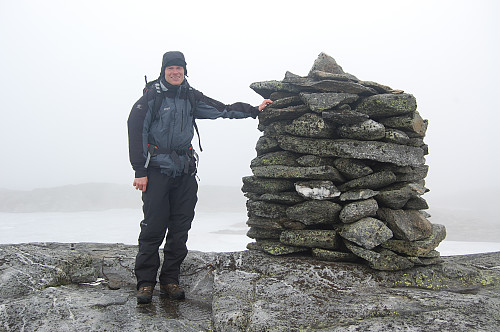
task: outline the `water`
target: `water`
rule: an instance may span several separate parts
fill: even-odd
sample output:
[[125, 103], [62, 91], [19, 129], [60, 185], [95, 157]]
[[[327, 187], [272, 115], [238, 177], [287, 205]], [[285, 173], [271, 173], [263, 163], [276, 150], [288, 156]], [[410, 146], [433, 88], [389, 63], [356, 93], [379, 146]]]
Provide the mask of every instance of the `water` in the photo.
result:
[[[142, 218], [142, 211], [138, 209], [116, 209], [101, 211], [75, 212], [14, 213], [0, 213], [0, 243], [5, 244], [36, 242], [59, 242], [68, 243], [89, 242], [137, 244], [137, 238], [140, 230], [139, 223]], [[245, 235], [248, 230], [246, 211], [237, 212], [213, 212], [197, 211], [188, 240], [188, 249], [207, 252], [225, 252], [245, 250], [248, 243], [254, 241]], [[500, 242], [445, 241], [444, 240], [437, 249], [444, 256], [500, 251]]]

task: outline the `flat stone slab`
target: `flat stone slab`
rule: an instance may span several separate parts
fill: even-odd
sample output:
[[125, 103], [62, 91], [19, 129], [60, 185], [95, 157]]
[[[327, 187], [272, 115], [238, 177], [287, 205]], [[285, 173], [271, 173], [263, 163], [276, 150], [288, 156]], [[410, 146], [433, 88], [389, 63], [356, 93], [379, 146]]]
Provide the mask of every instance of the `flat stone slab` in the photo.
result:
[[392, 163], [399, 166], [420, 166], [425, 163], [424, 152], [421, 148], [376, 141], [362, 141], [345, 139], [331, 140], [327, 139], [301, 138], [285, 135], [280, 135], [277, 139], [281, 148], [285, 150], [305, 154], [311, 154], [326, 157], [336, 157], [360, 159], [367, 159], [382, 162]]

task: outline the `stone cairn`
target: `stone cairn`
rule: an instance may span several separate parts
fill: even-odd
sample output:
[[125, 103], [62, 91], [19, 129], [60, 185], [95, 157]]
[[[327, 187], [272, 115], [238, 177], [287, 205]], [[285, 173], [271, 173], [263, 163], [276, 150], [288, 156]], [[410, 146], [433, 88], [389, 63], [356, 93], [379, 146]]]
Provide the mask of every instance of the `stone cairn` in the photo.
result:
[[371, 81], [362, 81], [344, 71], [332, 57], [321, 52], [307, 76], [303, 77], [287, 72], [283, 80], [252, 83], [250, 87], [263, 97], [274, 100], [259, 116], [259, 130], [263, 132], [256, 145], [257, 157], [251, 161], [252, 176], [244, 177], [242, 190], [248, 199], [247, 204], [249, 230], [247, 236], [257, 241], [248, 244], [247, 249], [260, 250], [273, 255], [304, 253], [320, 260], [367, 262], [371, 268], [379, 270], [397, 270], [440, 262], [440, 254], [435, 249], [446, 236], [445, 226], [428, 222], [428, 204], [421, 196], [429, 190], [424, 187], [428, 170], [424, 157], [429, 151], [423, 140], [428, 122], [418, 114], [415, 96]]

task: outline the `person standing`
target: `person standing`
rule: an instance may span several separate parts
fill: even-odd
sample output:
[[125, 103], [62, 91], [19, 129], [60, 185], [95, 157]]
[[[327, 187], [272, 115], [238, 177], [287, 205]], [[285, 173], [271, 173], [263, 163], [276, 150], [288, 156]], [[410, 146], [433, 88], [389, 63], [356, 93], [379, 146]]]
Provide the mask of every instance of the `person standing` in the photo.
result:
[[[137, 280], [137, 303], [142, 304], [151, 303], [159, 268], [160, 295], [179, 300], [185, 298], [185, 293], [179, 284], [180, 267], [188, 252], [186, 244], [197, 201], [196, 155], [191, 144], [196, 126], [195, 119], [205, 119], [228, 118], [239, 119], [251, 117], [255, 118], [272, 100], [266, 99], [257, 107], [241, 102], [227, 105], [203, 95], [200, 91], [191, 88], [186, 79], [187, 73], [186, 61], [182, 52], [170, 51], [163, 55], [160, 76], [151, 89], [146, 89], [143, 95], [133, 106], [128, 119], [129, 158], [135, 174], [133, 186], [142, 193], [144, 219], [140, 223], [141, 229], [138, 240], [139, 247], [134, 269]], [[164, 241], [164, 260], [160, 270], [159, 248]]]

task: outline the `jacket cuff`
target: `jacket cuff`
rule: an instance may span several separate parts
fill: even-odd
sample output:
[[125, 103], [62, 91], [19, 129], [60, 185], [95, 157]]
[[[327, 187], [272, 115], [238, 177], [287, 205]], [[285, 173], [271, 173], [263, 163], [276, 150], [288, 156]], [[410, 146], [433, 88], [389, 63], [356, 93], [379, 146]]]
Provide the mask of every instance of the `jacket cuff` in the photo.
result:
[[259, 115], [260, 111], [259, 111], [258, 107], [253, 107], [251, 111], [251, 117], [255, 119]]
[[135, 173], [135, 178], [137, 178], [146, 177], [147, 175], [147, 169], [144, 169], [140, 170], [136, 170]]

